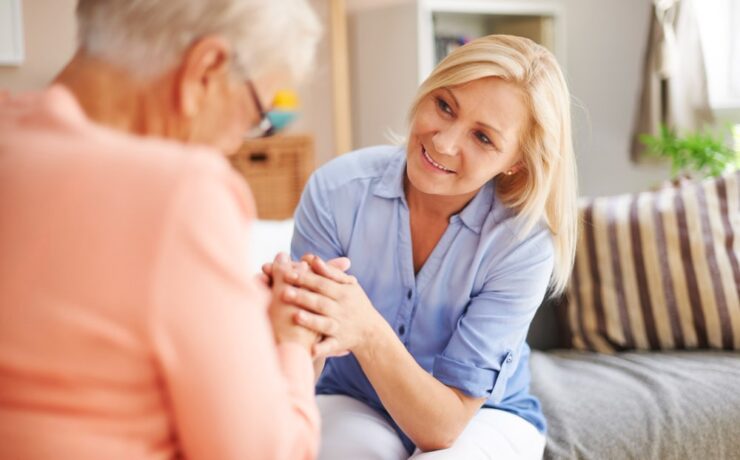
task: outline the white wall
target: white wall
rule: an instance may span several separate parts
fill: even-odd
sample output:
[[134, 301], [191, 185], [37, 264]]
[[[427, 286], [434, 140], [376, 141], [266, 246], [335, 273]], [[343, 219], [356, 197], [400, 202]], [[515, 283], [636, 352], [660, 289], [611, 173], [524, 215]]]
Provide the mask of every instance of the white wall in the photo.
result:
[[[574, 127], [582, 193], [592, 195], [642, 190], [668, 176], [668, 166], [640, 166], [630, 163], [628, 152], [632, 122], [639, 92], [639, 78], [650, 15], [650, 0], [552, 0], [563, 4], [567, 23], [566, 67], [571, 90], [581, 108], [574, 108]], [[51, 79], [71, 55], [74, 49], [74, 0], [25, 0], [23, 4], [26, 62], [20, 67], [0, 67], [0, 88], [18, 91], [41, 87]], [[333, 139], [332, 100], [329, 55], [329, 39], [327, 30], [318, 50], [316, 72], [300, 91], [303, 107], [302, 116], [291, 130], [312, 133], [315, 137], [319, 164], [336, 155]], [[404, 0], [346, 0], [349, 13], [364, 8], [374, 8]], [[328, 24], [328, 0], [311, 0], [320, 17]], [[537, 2], [541, 0], [515, 0]]]
[[669, 167], [664, 164], [635, 165], [631, 162], [629, 152], [633, 124], [640, 91], [640, 78], [651, 15], [650, 0], [558, 0], [564, 5], [566, 17], [566, 57], [567, 77], [573, 97], [578, 101], [573, 112], [576, 151], [578, 156], [580, 189], [583, 195], [597, 195], [644, 190], [668, 177]]
[[[562, 6], [566, 23], [565, 70], [575, 103], [573, 109], [574, 135], [579, 167], [579, 184], [582, 195], [599, 195], [644, 190], [668, 177], [668, 166], [664, 164], [634, 165], [630, 159], [629, 151], [633, 121], [640, 89], [640, 78], [650, 19], [650, 0], [550, 0]], [[408, 3], [408, 0], [348, 0], [348, 10], [352, 12], [382, 8], [389, 4]], [[515, 0], [519, 3], [542, 3], [548, 0]], [[352, 61], [361, 60], [362, 56], [352, 56]], [[353, 92], [361, 92], [362, 88], [353, 88]]]
[[289, 128], [289, 132], [311, 133], [315, 140], [317, 166], [344, 152], [336, 152], [334, 139], [331, 70], [331, 49], [329, 23], [329, 9], [328, 0], [310, 0], [324, 27], [324, 33], [317, 49], [314, 70], [310, 76], [299, 87], [299, 96], [301, 103], [301, 113], [297, 121]]
[[73, 54], [75, 47], [75, 26], [74, 11], [77, 0], [24, 0], [22, 3], [23, 27], [25, 46], [25, 61], [19, 66], [0, 66], [0, 89], [8, 90], [12, 92], [25, 91], [45, 86], [56, 74]]

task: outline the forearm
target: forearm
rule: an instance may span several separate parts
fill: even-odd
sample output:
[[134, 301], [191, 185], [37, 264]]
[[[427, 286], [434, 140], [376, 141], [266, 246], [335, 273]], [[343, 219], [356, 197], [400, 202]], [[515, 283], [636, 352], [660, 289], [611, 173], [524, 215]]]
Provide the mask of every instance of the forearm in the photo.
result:
[[287, 459], [307, 459], [314, 458], [318, 449], [318, 439], [320, 423], [314, 398], [314, 382], [306, 371], [308, 367], [302, 354], [292, 344], [287, 346], [283, 345], [278, 346], [278, 353], [281, 367], [288, 387], [289, 399], [289, 412], [283, 422], [275, 419], [275, 424], [279, 426], [280, 438], [277, 443], [285, 447], [285, 452], [279, 453]]
[[[350, 350], [354, 354], [389, 413], [406, 434], [423, 450], [436, 450], [450, 446], [462, 431], [486, 398], [473, 398], [441, 383], [418, 365], [368, 298], [357, 281], [353, 279], [346, 283], [337, 283], [310, 272], [285, 277], [301, 288], [286, 291], [286, 299], [307, 310], [295, 316], [298, 324], [330, 338], [325, 341], [334, 340], [338, 349]], [[321, 347], [321, 342], [313, 348]]]
[[[167, 348], [158, 354], [171, 400], [179, 437], [188, 458], [243, 458], [251, 456], [268, 459], [312, 459], [318, 449], [319, 419], [313, 396], [313, 370], [309, 352], [296, 345], [284, 344], [271, 351], [272, 336], [267, 325], [257, 318], [239, 314], [239, 321], [222, 321], [214, 328], [220, 331], [216, 338], [195, 334], [179, 337], [158, 339], [158, 343], [168, 343]], [[253, 326], [249, 333], [245, 334], [241, 324], [249, 324]], [[265, 353], [253, 353], [248, 350], [265, 350]]]
[[472, 401], [460, 392], [445, 385], [431, 375], [418, 364], [395, 334], [388, 324], [384, 321], [375, 328], [376, 332], [366, 345], [358, 348], [353, 352], [385, 407], [395, 421], [420, 449], [424, 451], [436, 450], [449, 447], [459, 435], [484, 400]]

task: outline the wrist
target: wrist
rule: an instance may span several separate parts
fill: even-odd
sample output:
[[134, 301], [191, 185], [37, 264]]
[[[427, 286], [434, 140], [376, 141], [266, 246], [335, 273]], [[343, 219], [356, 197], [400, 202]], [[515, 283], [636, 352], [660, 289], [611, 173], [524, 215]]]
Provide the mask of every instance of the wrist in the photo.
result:
[[276, 335], [276, 342], [279, 344], [293, 344], [298, 345], [310, 351], [316, 340], [315, 334], [309, 331], [301, 329], [299, 326], [295, 326], [290, 329], [282, 331], [280, 334]]
[[387, 340], [396, 338], [395, 334], [390, 326], [380, 314], [376, 312], [372, 321], [369, 322], [367, 327], [364, 332], [361, 342], [351, 350], [358, 360], [366, 359], [370, 359], [381, 354], [380, 350], [383, 348]]

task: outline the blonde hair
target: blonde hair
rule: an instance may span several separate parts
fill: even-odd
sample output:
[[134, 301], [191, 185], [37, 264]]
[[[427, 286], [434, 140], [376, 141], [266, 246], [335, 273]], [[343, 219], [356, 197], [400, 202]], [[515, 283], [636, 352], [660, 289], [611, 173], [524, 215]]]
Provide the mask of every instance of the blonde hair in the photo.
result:
[[497, 179], [497, 194], [504, 204], [513, 209], [524, 222], [525, 235], [543, 218], [553, 236], [555, 259], [550, 285], [552, 295], [563, 293], [573, 266], [577, 234], [577, 176], [572, 140], [569, 92], [563, 75], [553, 55], [545, 48], [526, 38], [504, 35], [490, 35], [472, 41], [449, 54], [420, 86], [411, 110], [412, 119], [422, 100], [436, 89], [459, 85], [485, 77], [497, 77], [517, 85], [522, 90], [530, 115], [530, 126], [521, 134], [522, 168], [512, 176], [500, 175]]
[[240, 59], [240, 64], [252, 77], [273, 71], [288, 71], [294, 79], [300, 78], [308, 69], [312, 61], [316, 44], [322, 30], [316, 15], [305, 0], [79, 0], [77, 6], [78, 36], [79, 48], [86, 53], [123, 68], [133, 75], [144, 78], [160, 74], [176, 65], [184, 52], [195, 40], [208, 35], [217, 35], [227, 39]]

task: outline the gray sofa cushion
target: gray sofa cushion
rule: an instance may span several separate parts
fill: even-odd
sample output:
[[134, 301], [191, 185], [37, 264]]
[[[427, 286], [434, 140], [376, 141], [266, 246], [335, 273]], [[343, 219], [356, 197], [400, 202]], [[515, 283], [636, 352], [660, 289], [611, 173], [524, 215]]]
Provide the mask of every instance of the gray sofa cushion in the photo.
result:
[[549, 426], [545, 459], [740, 459], [740, 352], [716, 352], [624, 353], [614, 355], [604, 355], [587, 352], [558, 350], [548, 352], [534, 351], [531, 358], [532, 392], [540, 398]]

